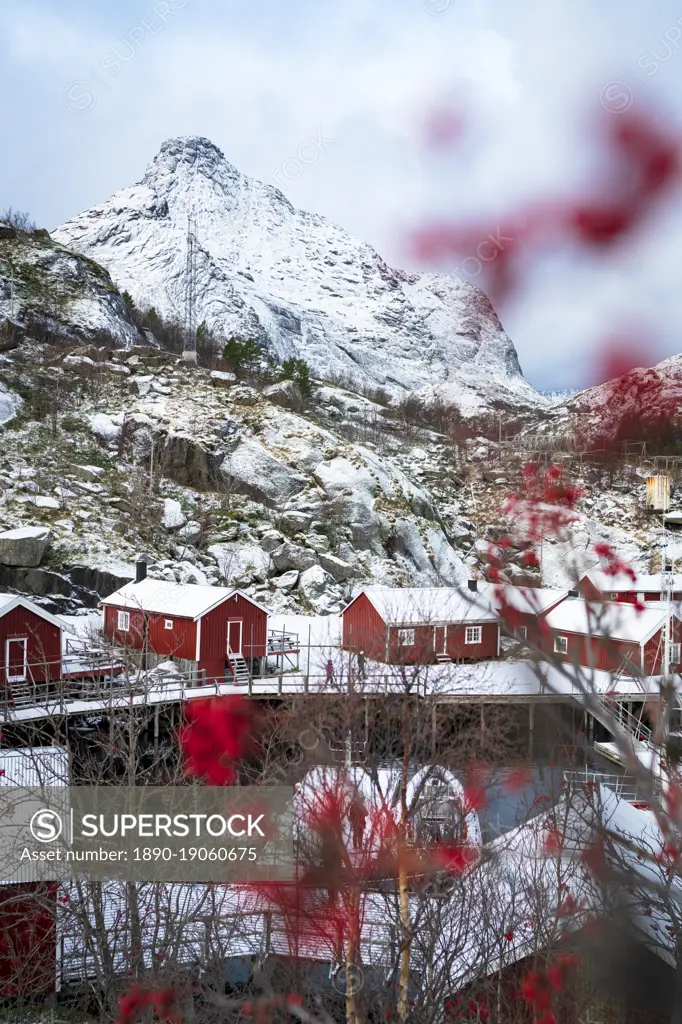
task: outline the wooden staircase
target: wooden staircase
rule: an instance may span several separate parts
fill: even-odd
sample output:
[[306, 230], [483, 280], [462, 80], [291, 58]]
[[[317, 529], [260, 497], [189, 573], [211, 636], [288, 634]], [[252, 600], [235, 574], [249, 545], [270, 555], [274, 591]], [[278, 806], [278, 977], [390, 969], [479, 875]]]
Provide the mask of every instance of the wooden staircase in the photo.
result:
[[236, 684], [243, 684], [248, 685], [249, 679], [249, 672], [248, 667], [242, 655], [238, 654], [228, 653], [228, 659], [232, 674], [232, 681]]

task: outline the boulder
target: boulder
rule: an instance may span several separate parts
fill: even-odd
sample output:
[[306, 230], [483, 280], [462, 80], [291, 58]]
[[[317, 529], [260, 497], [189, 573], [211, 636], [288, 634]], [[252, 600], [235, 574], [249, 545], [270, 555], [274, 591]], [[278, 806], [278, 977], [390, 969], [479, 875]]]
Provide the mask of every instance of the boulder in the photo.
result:
[[296, 586], [299, 580], [300, 573], [295, 570], [291, 570], [271, 579], [270, 581], [273, 587], [274, 587], [278, 590], [286, 592], [293, 590]]
[[190, 520], [179, 528], [176, 535], [179, 541], [192, 545], [197, 544], [201, 538], [202, 532], [200, 522]]
[[90, 427], [92, 431], [100, 441], [111, 442], [117, 439], [121, 432], [123, 419], [123, 414], [121, 413], [111, 416], [104, 413], [98, 413], [88, 416]]
[[73, 474], [81, 480], [88, 482], [96, 482], [100, 477], [104, 475], [104, 470], [100, 467], [88, 465], [74, 465], [72, 469]]
[[210, 379], [215, 385], [224, 387], [230, 386], [236, 382], [236, 375], [230, 372], [214, 370], [210, 374]]
[[206, 585], [208, 582], [204, 572], [187, 560], [183, 560], [175, 567], [175, 577], [177, 582], [185, 584], [189, 583], [201, 585]]
[[297, 591], [317, 614], [327, 614], [338, 609], [341, 602], [340, 595], [333, 579], [321, 566], [317, 565], [303, 572], [300, 577]]
[[306, 532], [309, 528], [313, 518], [312, 514], [300, 511], [291, 510], [283, 513], [280, 520], [281, 529], [288, 533], [293, 534], [301, 532]]
[[163, 524], [166, 529], [171, 530], [178, 529], [186, 524], [187, 520], [178, 501], [168, 498], [164, 500], [163, 519]]
[[318, 554], [330, 552], [330, 543], [328, 537], [323, 534], [318, 534], [312, 533], [307, 538], [307, 545]]
[[225, 458], [221, 466], [221, 473], [235, 489], [267, 505], [276, 507], [297, 494], [305, 487], [308, 479], [271, 454], [256, 438], [247, 438], [240, 442], [233, 452]]
[[284, 537], [278, 530], [271, 529], [264, 532], [260, 539], [261, 548], [268, 553], [272, 552], [279, 548], [284, 542]]
[[0, 534], [0, 564], [10, 566], [33, 567], [39, 566], [48, 548], [52, 538], [52, 531], [45, 527], [21, 527]]
[[253, 582], [263, 582], [267, 580], [270, 567], [270, 558], [258, 545], [239, 542], [229, 542], [224, 544], [214, 544], [209, 547], [208, 551], [216, 560], [218, 570], [222, 579], [227, 585], [239, 587], [246, 586]]
[[285, 380], [268, 387], [263, 392], [263, 396], [276, 405], [296, 411], [301, 411], [304, 407], [305, 403], [300, 389], [294, 381], [290, 380]]
[[232, 388], [230, 395], [230, 399], [236, 403], [246, 405], [256, 405], [259, 399], [259, 393], [252, 388], [244, 385], [240, 385]]
[[343, 582], [355, 575], [355, 569], [352, 565], [329, 553], [318, 553], [318, 559], [321, 566], [333, 577], [336, 582]]
[[294, 569], [301, 571], [305, 570], [318, 564], [318, 557], [315, 552], [310, 549], [304, 548], [294, 544], [287, 542], [272, 553], [272, 559], [273, 563], [278, 570], [283, 571]]
[[0, 424], [9, 421], [17, 412], [21, 406], [22, 402], [21, 398], [8, 390], [2, 385], [0, 385]]

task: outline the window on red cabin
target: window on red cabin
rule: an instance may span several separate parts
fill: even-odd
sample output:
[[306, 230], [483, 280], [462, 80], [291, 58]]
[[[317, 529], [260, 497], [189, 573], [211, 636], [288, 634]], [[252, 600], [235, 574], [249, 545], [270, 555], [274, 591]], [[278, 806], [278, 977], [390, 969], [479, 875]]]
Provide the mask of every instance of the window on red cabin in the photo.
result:
[[564, 636], [556, 636], [554, 639], [554, 653], [567, 654], [568, 652], [568, 638]]
[[517, 640], [523, 641], [527, 640], [527, 626], [520, 626], [515, 628], [514, 635]]
[[128, 631], [130, 628], [130, 613], [126, 611], [120, 611], [119, 609], [117, 620], [117, 629], [120, 631]]
[[465, 636], [465, 644], [480, 644], [482, 639], [482, 626], [472, 626], [466, 627]]
[[398, 636], [399, 644], [405, 646], [412, 646], [415, 642], [415, 629], [398, 629]]
[[680, 663], [681, 653], [681, 643], [670, 643], [670, 652], [669, 656], [671, 665], [676, 665]]
[[173, 620], [169, 619], [165, 619], [164, 624], [164, 629], [167, 630], [172, 630], [174, 625]]

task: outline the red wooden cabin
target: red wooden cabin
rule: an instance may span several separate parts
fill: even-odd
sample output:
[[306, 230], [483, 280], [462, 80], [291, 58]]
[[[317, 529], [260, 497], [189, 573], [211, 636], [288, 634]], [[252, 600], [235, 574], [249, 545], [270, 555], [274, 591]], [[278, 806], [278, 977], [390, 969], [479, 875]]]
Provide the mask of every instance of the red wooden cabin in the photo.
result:
[[[667, 595], [660, 574], [637, 574], [635, 580], [625, 573], [610, 574], [598, 569], [592, 569], [580, 579], [580, 591], [588, 600], [601, 599], [635, 602], [657, 602], [666, 599]], [[672, 600], [682, 601], [682, 573], [672, 573]]]
[[194, 678], [248, 680], [248, 670], [245, 662], [258, 663], [267, 656], [268, 610], [238, 590], [193, 584], [182, 584], [146, 578], [144, 572], [138, 581], [129, 583], [101, 602], [104, 612], [104, 630], [106, 635], [117, 644], [140, 652], [156, 661], [171, 660], [179, 662], [180, 668]]
[[0, 594], [0, 656], [2, 660], [2, 681], [11, 691], [12, 685], [28, 682], [42, 682], [58, 680], [61, 676], [62, 662], [62, 633], [63, 625], [58, 618], [20, 595]]
[[497, 614], [487, 599], [472, 589], [463, 592], [454, 588], [403, 588], [369, 587], [360, 592], [342, 612], [342, 642], [345, 650], [362, 653], [373, 660], [396, 664], [425, 664], [448, 660], [469, 661], [496, 658], [499, 653], [500, 628]]
[[537, 634], [543, 627], [547, 614], [568, 597], [568, 590], [524, 587], [486, 583], [479, 583], [479, 591], [489, 600], [500, 616], [502, 632], [517, 639], [537, 643]]
[[[631, 603], [589, 602], [581, 598], [570, 598], [559, 605], [545, 617], [549, 631], [541, 637], [541, 644], [549, 654], [565, 662], [617, 673], [655, 675], [663, 672], [665, 625], [668, 612], [663, 604], [650, 602], [642, 611]], [[680, 662], [680, 642], [682, 638], [682, 625], [674, 613], [671, 618], [670, 631], [671, 652], [670, 667], [674, 670]]]

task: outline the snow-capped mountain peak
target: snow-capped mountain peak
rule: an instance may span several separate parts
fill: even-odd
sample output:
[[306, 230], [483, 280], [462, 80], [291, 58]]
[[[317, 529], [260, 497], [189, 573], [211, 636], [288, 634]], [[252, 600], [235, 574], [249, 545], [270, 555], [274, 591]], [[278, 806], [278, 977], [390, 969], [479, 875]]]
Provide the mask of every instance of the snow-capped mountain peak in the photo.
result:
[[458, 404], [467, 413], [485, 408], [492, 401], [533, 407], [544, 402], [522, 376], [516, 352], [485, 295], [474, 286], [447, 275], [407, 273], [390, 268], [373, 249], [323, 217], [295, 209], [279, 190], [242, 174], [209, 139], [191, 136], [166, 140], [139, 183], [117, 193], [101, 205], [75, 217], [53, 233], [62, 243], [97, 260], [108, 269], [116, 283], [143, 306], [153, 305], [164, 316], [184, 317], [187, 217], [197, 222], [197, 318], [226, 336], [255, 338], [278, 360], [293, 356], [307, 360], [316, 376], [349, 378], [357, 385], [383, 386], [396, 395], [419, 391]]

